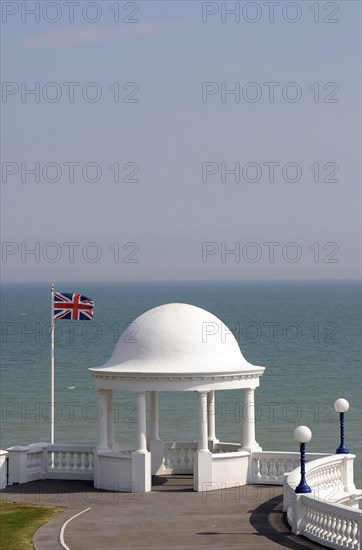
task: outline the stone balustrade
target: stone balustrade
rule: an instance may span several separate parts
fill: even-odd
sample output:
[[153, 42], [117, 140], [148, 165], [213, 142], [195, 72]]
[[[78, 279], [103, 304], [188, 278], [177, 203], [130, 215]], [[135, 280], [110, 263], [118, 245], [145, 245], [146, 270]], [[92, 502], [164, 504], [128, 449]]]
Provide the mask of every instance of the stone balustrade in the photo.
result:
[[47, 479], [52, 478], [59, 479], [59, 474], [61, 475], [61, 479], [93, 479], [93, 465], [94, 459], [93, 452], [93, 448], [88, 446], [74, 446], [72, 449], [70, 446], [58, 445], [52, 445], [47, 448]]
[[360, 550], [360, 531], [362, 511], [357, 508], [362, 492], [356, 489], [353, 480], [353, 463], [355, 456], [350, 454], [339, 454], [315, 460], [306, 464], [306, 478], [312, 492], [304, 494], [296, 494], [295, 489], [300, 480], [300, 469], [298, 468], [292, 472], [284, 475], [283, 500], [283, 508], [287, 515], [287, 520], [292, 529], [293, 533], [304, 536], [327, 547], [336, 549], [345, 548], [356, 550]]
[[87, 445], [53, 445], [45, 443], [37, 443], [27, 446], [18, 446], [12, 447], [7, 450], [9, 458], [9, 484], [16, 483], [24, 483], [41, 479], [64, 479], [93, 480], [93, 472], [94, 447]]
[[182, 474], [193, 473], [193, 455], [197, 448], [197, 442], [163, 442], [163, 463], [162, 474]]
[[323, 501], [313, 501], [312, 498], [302, 497], [303, 520], [304, 524], [303, 531], [303, 535], [319, 543], [332, 548], [342, 548], [359, 549], [361, 515], [360, 511], [354, 508], [340, 504], [335, 504]]
[[[252, 463], [251, 482], [255, 484], [268, 484], [283, 485], [283, 474], [291, 472], [299, 466], [300, 462], [300, 453], [296, 452], [282, 452], [258, 451], [252, 453]], [[325, 453], [306, 453], [306, 460], [307, 462], [321, 458], [329, 455]]]

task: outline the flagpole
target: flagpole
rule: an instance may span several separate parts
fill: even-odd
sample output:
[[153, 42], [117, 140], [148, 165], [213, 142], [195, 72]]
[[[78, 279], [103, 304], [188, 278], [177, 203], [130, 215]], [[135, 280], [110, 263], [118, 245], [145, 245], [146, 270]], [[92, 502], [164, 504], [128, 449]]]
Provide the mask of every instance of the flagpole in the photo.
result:
[[50, 383], [51, 381], [50, 402], [50, 417], [51, 439], [51, 444], [54, 444], [54, 334], [55, 330], [54, 315], [54, 283], [51, 283], [51, 327], [50, 336], [51, 358], [51, 378]]

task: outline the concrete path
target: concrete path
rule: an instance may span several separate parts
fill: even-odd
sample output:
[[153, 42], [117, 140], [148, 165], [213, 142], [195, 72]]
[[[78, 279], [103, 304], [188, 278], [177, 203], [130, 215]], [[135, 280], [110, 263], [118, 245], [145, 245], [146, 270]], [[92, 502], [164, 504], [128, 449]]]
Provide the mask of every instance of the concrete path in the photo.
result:
[[[323, 548], [306, 539], [292, 535], [282, 513], [281, 487], [271, 486], [247, 486], [204, 493], [197, 493], [192, 491], [192, 478], [188, 476], [170, 476], [155, 479], [152, 493], [143, 494], [130, 494], [109, 492], [93, 489], [92, 482], [66, 481], [38, 481], [22, 485], [13, 485], [1, 492], [1, 498], [6, 501], [44, 504], [68, 507], [65, 512], [39, 529], [34, 538], [35, 550], [58, 550], [62, 548], [73, 550], [192, 550], [206, 548], [217, 550], [243, 549], [248, 550], [274, 550], [284, 548], [299, 550]], [[64, 546], [60, 545], [60, 534], [66, 520], [70, 520], [63, 528]]]

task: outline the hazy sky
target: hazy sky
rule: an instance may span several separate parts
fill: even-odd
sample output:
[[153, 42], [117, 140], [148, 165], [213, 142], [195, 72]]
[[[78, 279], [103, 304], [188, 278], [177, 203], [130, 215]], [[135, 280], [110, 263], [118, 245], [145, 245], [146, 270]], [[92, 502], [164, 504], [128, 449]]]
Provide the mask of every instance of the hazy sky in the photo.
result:
[[2, 2], [2, 280], [26, 281], [180, 279], [357, 278], [360, 274], [360, 150], [361, 5], [359, 1], [237, 2], [158, 1], [117, 2], [113, 1], [79, 2]]

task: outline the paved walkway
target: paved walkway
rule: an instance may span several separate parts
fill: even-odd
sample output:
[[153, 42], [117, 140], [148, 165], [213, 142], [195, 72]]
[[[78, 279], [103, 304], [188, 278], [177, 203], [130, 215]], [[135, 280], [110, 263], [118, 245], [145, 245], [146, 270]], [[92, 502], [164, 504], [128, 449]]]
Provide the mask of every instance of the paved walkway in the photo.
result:
[[[22, 485], [13, 485], [1, 492], [1, 498], [6, 501], [65, 506], [68, 510], [39, 529], [34, 538], [35, 550], [58, 550], [63, 548], [60, 543], [60, 531], [66, 520], [71, 519], [64, 529], [65, 548], [72, 550], [192, 550], [206, 548], [217, 550], [243, 549], [248, 550], [265, 550], [288, 549], [301, 550], [323, 548], [303, 538], [292, 535], [282, 513], [282, 488], [274, 486], [248, 486], [205, 493], [197, 493], [192, 491], [192, 478], [188, 476], [171, 476], [155, 479], [152, 493], [143, 494], [130, 494], [109, 492], [93, 489], [92, 482], [68, 481], [37, 481]], [[73, 517], [84, 510], [79, 516]]]

